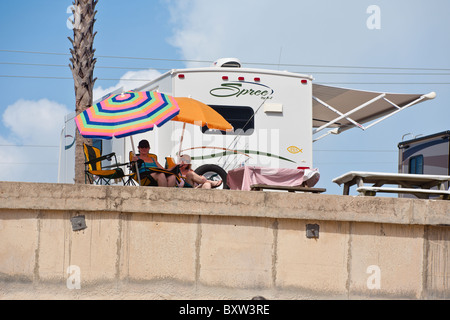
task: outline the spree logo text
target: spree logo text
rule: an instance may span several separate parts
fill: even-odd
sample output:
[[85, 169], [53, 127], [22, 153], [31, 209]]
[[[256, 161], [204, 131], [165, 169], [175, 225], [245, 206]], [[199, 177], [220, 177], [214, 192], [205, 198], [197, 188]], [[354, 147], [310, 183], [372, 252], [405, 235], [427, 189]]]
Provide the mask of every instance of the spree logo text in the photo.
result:
[[220, 87], [214, 88], [210, 90], [210, 94], [216, 97], [229, 97], [252, 96], [259, 97], [262, 99], [271, 99], [274, 91], [269, 87], [265, 85], [257, 83], [251, 82], [233, 82], [231, 83], [223, 83]]

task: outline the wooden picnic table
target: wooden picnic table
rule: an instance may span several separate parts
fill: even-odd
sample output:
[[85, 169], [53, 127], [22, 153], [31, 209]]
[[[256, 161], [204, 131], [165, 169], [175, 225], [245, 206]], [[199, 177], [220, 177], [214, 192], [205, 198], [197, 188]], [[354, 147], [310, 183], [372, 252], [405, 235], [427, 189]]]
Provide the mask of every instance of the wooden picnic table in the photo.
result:
[[[374, 196], [377, 192], [396, 193], [405, 193], [412, 194], [420, 198], [428, 199], [434, 195], [441, 196], [445, 199], [449, 199], [450, 195], [450, 191], [446, 187], [446, 183], [450, 181], [450, 176], [417, 174], [392, 173], [374, 172], [351, 171], [331, 180], [339, 185], [344, 184], [343, 191], [343, 195], [349, 195], [350, 186], [357, 185], [356, 189], [360, 195], [365, 195]], [[397, 185], [397, 187], [384, 187], [384, 185]], [[365, 186], [366, 183], [373, 186]], [[438, 189], [431, 189], [436, 187]]]

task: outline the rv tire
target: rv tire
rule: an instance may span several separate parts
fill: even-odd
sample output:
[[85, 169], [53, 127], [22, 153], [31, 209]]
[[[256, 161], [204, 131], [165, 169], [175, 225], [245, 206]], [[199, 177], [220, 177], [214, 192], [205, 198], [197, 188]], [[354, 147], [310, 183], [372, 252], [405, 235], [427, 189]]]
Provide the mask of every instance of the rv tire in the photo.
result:
[[229, 189], [229, 188], [226, 182], [227, 177], [227, 173], [224, 169], [217, 165], [211, 164], [207, 164], [199, 167], [194, 171], [199, 175], [203, 175], [207, 178], [211, 180], [222, 180], [223, 182], [222, 187], [223, 185], [223, 189]]

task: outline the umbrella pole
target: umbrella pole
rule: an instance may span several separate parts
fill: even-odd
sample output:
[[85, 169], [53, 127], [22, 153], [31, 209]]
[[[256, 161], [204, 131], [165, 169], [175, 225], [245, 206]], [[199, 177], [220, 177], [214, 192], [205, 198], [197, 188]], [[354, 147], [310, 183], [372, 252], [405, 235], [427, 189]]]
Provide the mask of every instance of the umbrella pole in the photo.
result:
[[186, 124], [184, 121], [183, 125], [182, 136], [181, 134], [180, 145], [178, 155], [178, 157], [181, 156], [182, 143], [183, 141], [184, 133]]
[[[135, 162], [136, 174], [137, 174], [139, 186], [141, 185], [140, 173], [139, 172], [137, 162]], [[134, 142], [132, 136], [130, 136], [131, 143], [132, 147], [133, 154], [136, 155], [135, 150]]]

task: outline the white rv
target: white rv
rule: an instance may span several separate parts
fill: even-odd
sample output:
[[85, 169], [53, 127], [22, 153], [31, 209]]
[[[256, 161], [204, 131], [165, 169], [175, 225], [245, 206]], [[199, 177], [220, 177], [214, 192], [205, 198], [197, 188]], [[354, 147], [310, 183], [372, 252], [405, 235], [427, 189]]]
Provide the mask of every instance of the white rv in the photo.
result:
[[159, 155], [169, 155], [175, 157], [178, 152], [191, 154], [194, 166], [204, 173], [200, 166], [214, 164], [227, 171], [243, 164], [258, 165], [273, 167], [312, 167], [312, 134], [311, 130], [312, 108], [312, 76], [259, 69], [242, 69], [237, 59], [220, 60], [211, 68], [172, 70], [144, 86], [135, 90], [142, 91], [157, 91], [166, 93], [175, 97], [188, 97], [201, 101], [216, 110], [233, 126], [234, 130], [227, 133], [194, 125], [187, 124], [180, 149], [180, 145], [183, 123], [172, 121], [157, 129], [157, 134], [146, 134], [157, 148]]
[[[222, 115], [235, 129], [231, 132], [222, 132], [186, 123], [186, 131], [182, 130], [184, 124], [174, 121], [169, 121], [161, 127], [132, 137], [135, 145], [142, 138], [149, 140], [152, 152], [157, 154], [162, 165], [166, 156], [176, 157], [179, 153], [191, 155], [196, 172], [208, 175], [219, 174], [222, 179], [226, 178], [227, 171], [243, 165], [290, 168], [314, 168], [312, 149], [313, 142], [330, 134], [338, 134], [343, 131], [355, 127], [364, 130], [390, 116], [419, 102], [434, 98], [435, 94], [395, 94], [347, 89], [313, 84], [313, 76], [282, 71], [241, 67], [240, 60], [233, 58], [217, 60], [211, 67], [190, 69], [174, 69], [145, 85], [135, 89], [135, 91], [157, 91], [177, 97], [189, 97], [200, 101], [210, 106]], [[121, 161], [126, 161], [132, 146], [131, 139], [123, 138], [102, 141], [103, 153], [115, 151]], [[66, 141], [64, 145], [71, 143]]]

